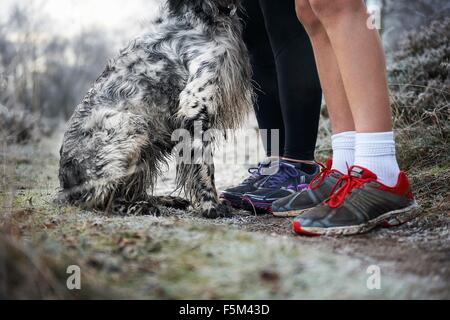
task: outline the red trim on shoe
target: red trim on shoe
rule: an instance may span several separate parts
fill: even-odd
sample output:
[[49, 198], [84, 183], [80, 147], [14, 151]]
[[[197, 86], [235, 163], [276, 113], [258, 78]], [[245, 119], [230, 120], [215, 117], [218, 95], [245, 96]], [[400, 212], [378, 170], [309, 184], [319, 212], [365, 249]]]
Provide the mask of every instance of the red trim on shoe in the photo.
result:
[[381, 227], [386, 229], [395, 228], [396, 228], [405, 224], [409, 222], [411, 220], [403, 222], [402, 222], [398, 224], [391, 224], [386, 220], [382, 222]]
[[380, 189], [381, 190], [390, 192], [401, 196], [406, 196], [411, 200], [415, 199], [411, 191], [411, 186], [409, 181], [405, 173], [406, 172], [401, 171], [398, 178], [398, 182], [397, 182], [396, 186], [392, 187], [387, 186], [379, 182], [380, 184], [379, 190]]
[[296, 234], [301, 235], [312, 237], [317, 237], [321, 235], [319, 234], [318, 234], [310, 232], [307, 231], [302, 228], [300, 221], [297, 221], [297, 220], [293, 222], [293, 230]]
[[382, 228], [396, 228], [408, 223], [416, 218], [414, 215], [413, 217], [409, 218], [408, 219], [398, 223], [399, 224], [390, 224], [388, 220], [383, 221], [381, 225]]

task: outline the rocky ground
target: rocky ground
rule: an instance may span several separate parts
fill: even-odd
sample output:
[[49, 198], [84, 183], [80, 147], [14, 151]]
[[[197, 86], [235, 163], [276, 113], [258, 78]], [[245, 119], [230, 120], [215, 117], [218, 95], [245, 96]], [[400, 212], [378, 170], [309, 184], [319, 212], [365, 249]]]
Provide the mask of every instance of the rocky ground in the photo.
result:
[[[25, 146], [3, 145], [1, 151], [0, 212], [0, 225], [3, 231], [0, 241], [0, 297], [27, 298], [143, 298], [208, 299], [212, 298], [253, 299], [305, 299], [310, 298], [339, 299], [382, 298], [395, 299], [418, 298], [450, 298], [450, 270], [449, 197], [434, 196], [432, 184], [419, 182], [432, 180], [433, 176], [448, 172], [448, 168], [437, 168], [432, 172], [411, 172], [425, 208], [421, 216], [408, 224], [394, 229], [378, 229], [366, 235], [342, 238], [305, 238], [292, 235], [290, 231], [290, 220], [256, 215], [249, 212], [235, 212], [233, 219], [205, 220], [190, 212], [165, 210], [162, 217], [136, 217], [120, 218], [92, 212], [85, 212], [73, 207], [57, 207], [52, 202], [58, 186], [57, 178], [59, 135], [38, 144]], [[245, 178], [248, 165], [243, 161], [231, 165], [219, 162], [216, 175], [219, 188], [223, 188]], [[80, 265], [82, 276], [82, 291], [68, 291], [65, 285], [67, 276], [66, 269], [69, 265]], [[381, 290], [368, 290], [368, 268], [373, 265], [381, 269]], [[173, 188], [173, 169], [168, 167], [157, 189], [157, 193], [168, 194]], [[262, 152], [253, 143], [248, 161]], [[219, 157], [230, 153], [226, 147], [218, 151]]]

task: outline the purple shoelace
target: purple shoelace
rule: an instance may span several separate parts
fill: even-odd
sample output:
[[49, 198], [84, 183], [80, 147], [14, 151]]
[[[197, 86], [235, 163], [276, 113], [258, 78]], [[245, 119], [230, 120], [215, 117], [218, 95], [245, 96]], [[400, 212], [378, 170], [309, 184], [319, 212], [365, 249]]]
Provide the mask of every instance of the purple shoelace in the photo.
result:
[[293, 185], [294, 184], [289, 185], [286, 189], [292, 190], [298, 192], [303, 190], [307, 188], [308, 188], [309, 185], [304, 183], [303, 184]]
[[253, 167], [248, 169], [250, 176], [243, 181], [243, 184], [246, 184], [251, 183], [261, 176], [261, 170], [264, 164], [260, 163], [259, 162], [258, 167]]
[[287, 180], [292, 177], [295, 178], [299, 176], [299, 172], [298, 171], [294, 166], [286, 164], [287, 163], [280, 162], [280, 166], [278, 171], [276, 174], [269, 176], [265, 182], [261, 185], [261, 187], [268, 188], [278, 188]]

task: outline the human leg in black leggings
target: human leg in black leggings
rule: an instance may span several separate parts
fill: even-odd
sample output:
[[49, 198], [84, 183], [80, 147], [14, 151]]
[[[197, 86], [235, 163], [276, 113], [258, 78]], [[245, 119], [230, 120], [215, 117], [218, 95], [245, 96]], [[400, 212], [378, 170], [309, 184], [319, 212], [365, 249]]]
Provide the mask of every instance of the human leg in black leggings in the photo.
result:
[[[260, 129], [278, 127], [281, 131], [284, 127], [284, 147], [281, 154], [286, 158], [297, 160], [313, 160], [317, 136], [322, 94], [312, 49], [308, 36], [296, 17], [295, 9], [293, 0], [245, 0], [244, 5], [250, 18], [252, 13], [252, 8], [258, 4], [263, 16], [265, 28], [261, 28], [260, 24], [250, 25], [251, 21], [247, 21], [245, 40], [250, 41], [256, 38], [262, 38], [262, 32], [269, 39], [273, 58], [266, 61], [275, 61], [275, 67], [277, 76], [279, 104], [283, 120], [283, 127], [278, 122], [278, 116], [279, 112], [278, 105], [266, 106], [256, 109], [257, 116], [260, 122], [266, 125]], [[265, 88], [259, 72], [255, 72], [255, 80], [261, 87], [264, 92]], [[259, 54], [250, 44], [249, 49], [252, 55]], [[269, 54], [265, 53], [260, 59], [266, 59]], [[254, 70], [259, 69], [252, 60]], [[257, 92], [258, 100], [261, 93]]]
[[267, 178], [262, 170], [252, 171], [252, 175], [237, 186], [224, 190], [221, 197], [236, 207], [263, 213], [268, 213], [273, 202], [291, 194], [292, 189], [299, 190], [309, 183], [319, 170], [317, 165], [309, 163], [314, 157], [321, 100], [321, 92], [311, 46], [308, 37], [297, 19], [293, 0], [242, 0], [246, 10], [242, 15], [245, 22], [244, 37], [250, 52], [256, 87], [257, 102], [255, 109], [260, 129], [280, 129], [280, 151], [274, 152], [274, 145], [267, 144], [268, 155], [279, 155], [287, 161], [279, 161], [279, 170]]
[[241, 17], [244, 21], [244, 39], [246, 44], [249, 49], [253, 72], [253, 80], [255, 84], [256, 102], [254, 107], [256, 116], [260, 130], [268, 130], [268, 136], [263, 138], [263, 143], [268, 157], [272, 156], [271, 130], [279, 130], [279, 150], [274, 151], [273, 155], [282, 155], [282, 151], [284, 150], [285, 132], [279, 97], [277, 72], [273, 53], [268, 36], [265, 29], [265, 21], [258, 0], [243, 0], [245, 11], [240, 13]]

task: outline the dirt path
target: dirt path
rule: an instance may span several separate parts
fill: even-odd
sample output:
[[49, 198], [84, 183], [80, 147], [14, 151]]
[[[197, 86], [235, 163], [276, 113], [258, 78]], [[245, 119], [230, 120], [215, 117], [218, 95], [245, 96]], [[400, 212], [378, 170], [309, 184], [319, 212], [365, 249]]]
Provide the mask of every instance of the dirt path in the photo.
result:
[[[7, 234], [34, 250], [57, 261], [56, 273], [63, 272], [68, 264], [79, 264], [88, 285], [119, 298], [260, 298], [264, 299], [345, 298], [450, 298], [450, 261], [449, 208], [448, 199], [443, 199], [439, 206], [428, 208], [420, 218], [396, 229], [380, 229], [366, 235], [348, 238], [305, 238], [293, 236], [290, 232], [290, 220], [263, 216], [258, 217], [246, 212], [236, 212], [234, 218], [210, 221], [200, 218], [189, 212], [166, 211], [162, 217], [139, 217], [117, 218], [91, 212], [83, 212], [75, 208], [53, 206], [52, 199], [58, 184], [56, 176], [58, 163], [57, 150], [59, 137], [43, 141], [39, 146], [5, 146], [2, 151], [2, 175], [0, 201], [0, 224]], [[245, 174], [245, 165], [236, 165], [231, 173], [226, 165], [218, 164], [217, 176], [219, 189], [240, 180]], [[377, 265], [381, 271], [381, 290], [367, 289], [367, 267]], [[173, 170], [169, 168], [157, 189], [159, 193], [167, 193], [172, 187]], [[92, 292], [91, 297], [99, 296]]]

